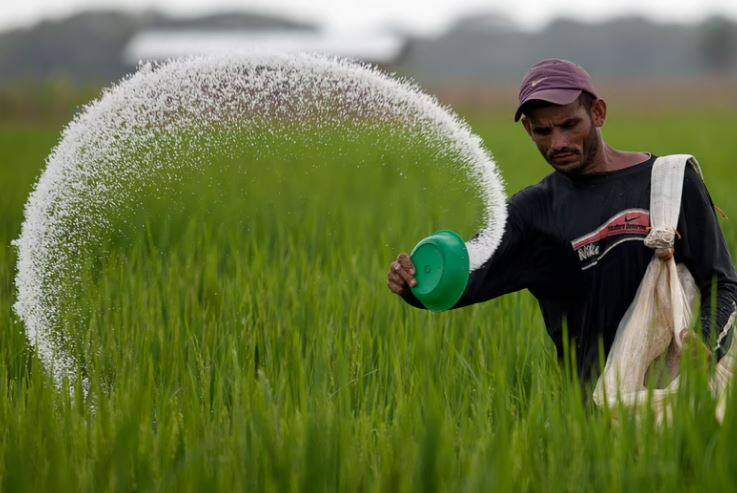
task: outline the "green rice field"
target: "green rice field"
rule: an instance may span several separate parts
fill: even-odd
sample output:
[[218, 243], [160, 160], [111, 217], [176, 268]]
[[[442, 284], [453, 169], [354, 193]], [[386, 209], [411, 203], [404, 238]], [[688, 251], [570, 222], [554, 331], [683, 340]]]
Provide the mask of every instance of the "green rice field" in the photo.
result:
[[[407, 144], [377, 143], [368, 137], [333, 147], [328, 136], [315, 148], [271, 141], [269, 153], [247, 152], [229, 157], [212, 155], [212, 166], [185, 175], [170, 191], [144, 187], [134, 192], [115, 232], [103, 236], [85, 260], [82, 281], [67, 293], [66, 334], [84, 373], [59, 391], [26, 340], [21, 321], [13, 314], [16, 251], [9, 243], [19, 236], [25, 201], [61, 131], [61, 126], [0, 125], [0, 491], [517, 491], [737, 491], [737, 402], [720, 427], [704, 382], [707, 369], [689, 366], [671, 426], [658, 429], [648, 415], [640, 422], [597, 409], [576, 380], [569, 358], [559, 363], [534, 299], [526, 292], [448, 313], [434, 314], [409, 307], [386, 289], [386, 272], [394, 257], [437, 229], [455, 229], [468, 238], [480, 224], [480, 205], [475, 191], [462, 172]], [[713, 200], [726, 214], [722, 224], [734, 257], [737, 252], [737, 120], [732, 112], [624, 114], [612, 109], [603, 135], [615, 147], [658, 154], [692, 153], [700, 160]], [[550, 170], [524, 132], [505, 115], [474, 116], [469, 122], [498, 160], [510, 194], [544, 177]], [[87, 377], [90, 390], [86, 397], [78, 384]]]

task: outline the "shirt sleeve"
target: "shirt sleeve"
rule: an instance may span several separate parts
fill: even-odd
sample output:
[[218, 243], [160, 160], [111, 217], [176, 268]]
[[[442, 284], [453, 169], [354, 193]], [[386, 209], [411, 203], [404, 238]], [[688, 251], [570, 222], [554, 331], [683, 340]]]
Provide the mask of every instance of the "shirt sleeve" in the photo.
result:
[[[729, 346], [737, 305], [737, 274], [711, 199], [705, 185], [696, 170], [688, 166], [684, 175], [681, 213], [679, 218], [678, 231], [682, 239], [676, 242], [675, 252], [677, 261], [684, 263], [691, 273], [701, 293], [701, 321], [705, 340], [710, 341], [713, 333], [712, 326], [716, 325], [718, 332], [713, 336], [716, 340], [716, 350], [720, 358]], [[713, 301], [717, 302], [713, 310]]]
[[503, 236], [498, 248], [486, 263], [471, 273], [465, 292], [457, 303], [454, 308], [458, 308], [485, 301], [529, 287], [528, 271], [530, 258], [528, 252], [529, 226], [520, 213], [516, 205], [511, 202], [508, 206], [508, 217]]

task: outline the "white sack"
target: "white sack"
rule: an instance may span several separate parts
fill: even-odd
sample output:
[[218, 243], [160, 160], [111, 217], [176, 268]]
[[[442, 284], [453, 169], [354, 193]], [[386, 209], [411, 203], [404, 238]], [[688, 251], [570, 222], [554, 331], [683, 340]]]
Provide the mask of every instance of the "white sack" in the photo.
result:
[[[693, 317], [693, 308], [699, 292], [691, 274], [684, 264], [676, 264], [672, 254], [680, 208], [684, 173], [687, 165], [693, 166], [701, 177], [700, 164], [690, 155], [674, 155], [657, 158], [652, 170], [650, 212], [651, 230], [644, 243], [655, 251], [633, 301], [620, 322], [602, 374], [597, 382], [593, 397], [596, 405], [616, 408], [620, 402], [629, 407], [638, 407], [648, 402], [646, 383], [648, 372], [656, 369], [656, 361], [664, 372], [660, 374], [659, 387], [653, 391], [650, 402], [659, 421], [669, 417], [668, 397], [677, 391], [682, 348], [685, 337], [695, 337], [695, 341], [701, 340], [699, 335], [689, 333]], [[718, 400], [717, 417], [721, 423], [725, 413], [727, 391], [737, 363], [737, 349], [733, 340], [728, 353], [720, 360], [710, 381], [711, 392]], [[734, 317], [729, 322], [730, 327]]]

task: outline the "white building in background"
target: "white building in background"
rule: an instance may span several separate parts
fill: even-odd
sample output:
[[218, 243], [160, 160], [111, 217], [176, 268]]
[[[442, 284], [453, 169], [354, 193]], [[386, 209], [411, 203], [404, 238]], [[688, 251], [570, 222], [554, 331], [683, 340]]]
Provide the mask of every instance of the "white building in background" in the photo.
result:
[[283, 53], [309, 52], [361, 61], [384, 66], [391, 65], [397, 62], [405, 47], [405, 40], [398, 35], [382, 33], [339, 32], [294, 30], [260, 31], [156, 30], [142, 32], [133, 37], [124, 51], [125, 62], [130, 65], [135, 65], [142, 61], [156, 61], [186, 56], [240, 52]]

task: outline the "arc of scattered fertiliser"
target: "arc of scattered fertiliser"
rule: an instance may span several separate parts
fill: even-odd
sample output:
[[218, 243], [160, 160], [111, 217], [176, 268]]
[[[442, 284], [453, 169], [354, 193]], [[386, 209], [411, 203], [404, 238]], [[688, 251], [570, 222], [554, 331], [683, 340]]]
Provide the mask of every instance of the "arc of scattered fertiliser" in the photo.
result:
[[18, 249], [16, 284], [18, 294], [14, 309], [24, 324], [27, 337], [58, 384], [76, 377], [77, 364], [64, 347], [54, 329], [59, 321], [61, 290], [58, 273], [78, 269], [76, 256], [87, 242], [96, 240], [90, 232], [92, 223], [104, 224], [105, 218], [79, 212], [94, 209], [95, 203], [116, 204], [127, 180], [144, 179], [149, 168], [125, 157], [125, 151], [156, 144], [156, 139], [183, 130], [205, 131], [209, 125], [220, 123], [243, 125], [258, 116], [259, 104], [269, 103], [268, 96], [278, 89], [297, 106], [310, 103], [310, 97], [328, 94], [346, 104], [336, 107], [357, 108], [385, 116], [408, 119], [449, 147], [459, 158], [459, 163], [479, 186], [484, 207], [481, 230], [475, 238], [467, 243], [471, 272], [481, 266], [495, 251], [502, 236], [507, 214], [503, 181], [492, 157], [481, 141], [459, 117], [409, 81], [391, 77], [371, 67], [347, 61], [306, 54], [294, 56], [239, 54], [219, 57], [197, 57], [141, 66], [137, 72], [104, 92], [100, 98], [86, 107], [66, 128], [59, 143], [48, 157], [45, 169], [25, 205], [25, 218], [19, 239], [14, 242]]

